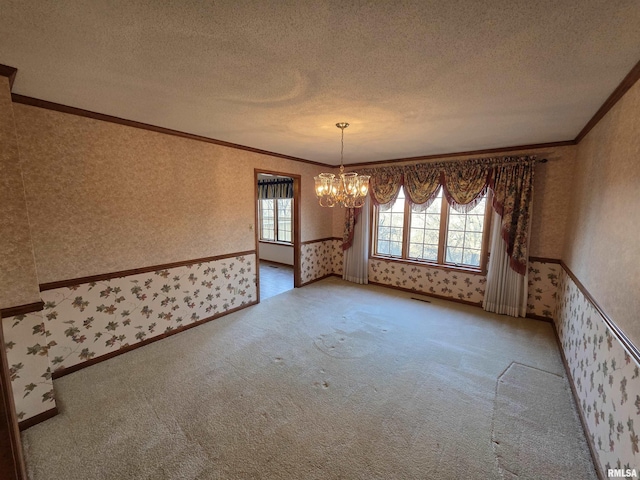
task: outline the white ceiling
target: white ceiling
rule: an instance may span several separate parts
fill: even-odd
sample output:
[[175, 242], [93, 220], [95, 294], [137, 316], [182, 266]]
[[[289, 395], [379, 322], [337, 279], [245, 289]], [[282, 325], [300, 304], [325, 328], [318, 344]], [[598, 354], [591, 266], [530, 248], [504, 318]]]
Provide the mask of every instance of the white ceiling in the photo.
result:
[[13, 92], [84, 109], [319, 162], [339, 164], [341, 135], [334, 123], [344, 120], [352, 124], [345, 132], [345, 164], [573, 139], [640, 58], [640, 0], [461, 0], [293, 1], [23, 0], [0, 0], [0, 63], [19, 68]]

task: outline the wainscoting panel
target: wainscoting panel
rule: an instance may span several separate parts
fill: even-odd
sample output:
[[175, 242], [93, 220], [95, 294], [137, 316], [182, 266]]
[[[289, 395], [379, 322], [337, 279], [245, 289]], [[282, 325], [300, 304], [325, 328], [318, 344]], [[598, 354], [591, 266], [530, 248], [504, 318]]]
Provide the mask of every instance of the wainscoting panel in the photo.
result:
[[448, 270], [415, 264], [409, 264], [372, 258], [369, 262], [369, 281], [375, 283], [409, 290], [436, 296], [474, 304], [481, 304], [484, 296], [486, 279], [485, 275]]
[[302, 285], [306, 284], [333, 274], [342, 275], [343, 261], [342, 240], [337, 238], [327, 238], [315, 241], [305, 242], [301, 245], [301, 267]]
[[248, 255], [231, 256], [215, 260], [47, 290], [40, 292], [45, 303], [43, 311], [3, 319], [6, 347], [10, 364], [16, 409], [22, 421], [54, 408], [52, 373], [110, 356], [122, 349], [129, 349], [136, 344], [174, 332], [200, 321], [253, 304], [257, 300], [256, 283], [256, 257], [253, 253]]
[[528, 268], [528, 291], [527, 314], [548, 319], [553, 319], [557, 301], [558, 281], [559, 276], [562, 269], [559, 261], [547, 262], [536, 260], [530, 260]]
[[559, 277], [558, 300], [555, 318], [557, 331], [577, 395], [577, 399], [583, 415], [601, 467], [606, 472], [610, 468], [640, 468], [640, 452], [639, 448], [640, 414], [640, 368], [606, 324], [602, 316], [565, 271], [561, 267]]
[[55, 341], [47, 336], [42, 312], [34, 312], [2, 319], [2, 324], [15, 406], [18, 420], [22, 421], [54, 408], [55, 404], [51, 370], [48, 353]]

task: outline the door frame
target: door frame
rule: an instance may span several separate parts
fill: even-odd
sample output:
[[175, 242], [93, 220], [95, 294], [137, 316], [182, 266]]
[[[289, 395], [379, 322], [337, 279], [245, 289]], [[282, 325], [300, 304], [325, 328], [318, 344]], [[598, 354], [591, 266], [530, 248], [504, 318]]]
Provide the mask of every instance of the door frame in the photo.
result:
[[10, 375], [8, 362], [4, 346], [5, 344], [2, 327], [2, 320], [0, 315], [0, 453], [0, 473], [3, 478], [10, 480], [26, 480], [27, 478], [17, 417], [13, 400]]
[[294, 201], [293, 210], [293, 248], [294, 264], [293, 268], [294, 274], [294, 288], [299, 288], [302, 282], [301, 267], [301, 263], [300, 259], [301, 253], [301, 233], [300, 229], [301, 221], [301, 175], [264, 169], [254, 168], [254, 198], [255, 220], [255, 238], [257, 293], [258, 303], [260, 299], [259, 266], [259, 230], [258, 193], [258, 178], [259, 174], [266, 174], [292, 178], [293, 180]]

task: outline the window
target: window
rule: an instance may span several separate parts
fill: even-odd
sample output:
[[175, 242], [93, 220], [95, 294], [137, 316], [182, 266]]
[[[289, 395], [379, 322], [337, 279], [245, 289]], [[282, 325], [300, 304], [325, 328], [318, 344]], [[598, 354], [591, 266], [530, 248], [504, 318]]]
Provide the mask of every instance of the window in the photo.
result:
[[259, 199], [259, 214], [260, 236], [261, 241], [285, 242], [292, 243], [292, 199], [287, 198], [281, 199]]
[[487, 216], [487, 200], [486, 195], [469, 213], [460, 213], [450, 207], [443, 197], [442, 188], [432, 204], [424, 211], [414, 211], [406, 200], [402, 187], [397, 199], [389, 210], [383, 211], [376, 207], [374, 239], [374, 255], [428, 263], [475, 269], [483, 269], [486, 256], [485, 220]]

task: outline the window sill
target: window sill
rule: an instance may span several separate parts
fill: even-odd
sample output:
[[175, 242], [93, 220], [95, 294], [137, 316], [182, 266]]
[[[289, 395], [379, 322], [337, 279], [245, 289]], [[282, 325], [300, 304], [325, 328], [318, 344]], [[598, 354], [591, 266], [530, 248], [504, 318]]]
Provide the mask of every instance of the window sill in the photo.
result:
[[377, 260], [388, 261], [396, 263], [414, 266], [419, 266], [450, 271], [480, 275], [486, 275], [486, 271], [484, 271], [480, 268], [465, 266], [458, 266], [450, 264], [441, 264], [424, 261], [397, 258], [379, 255], [370, 255], [370, 260]]
[[260, 239], [259, 242], [259, 243], [263, 243], [277, 245], [284, 246], [288, 246], [292, 247], [294, 243], [290, 242], [276, 241], [268, 240], [264, 240]]

